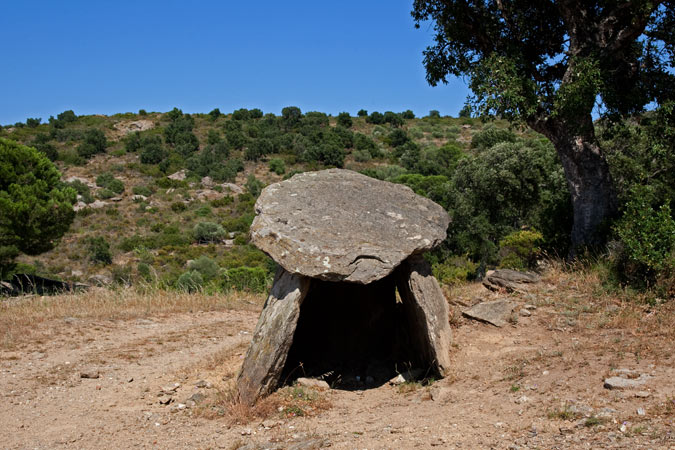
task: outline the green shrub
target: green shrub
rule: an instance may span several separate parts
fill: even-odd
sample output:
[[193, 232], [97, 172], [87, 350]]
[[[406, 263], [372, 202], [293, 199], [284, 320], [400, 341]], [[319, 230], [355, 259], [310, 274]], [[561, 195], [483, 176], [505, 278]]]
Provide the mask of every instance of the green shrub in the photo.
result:
[[543, 239], [542, 234], [534, 230], [521, 230], [509, 234], [499, 241], [499, 252], [500, 260], [499, 267], [518, 270], [532, 269], [536, 267], [537, 258], [541, 255], [539, 246]]
[[226, 206], [233, 203], [233, 198], [229, 196], [224, 196], [213, 200], [212, 199], [210, 203], [214, 208], [218, 208]]
[[283, 160], [279, 158], [274, 158], [269, 161], [269, 170], [272, 172], [276, 173], [278, 175], [282, 175], [284, 174], [286, 170], [285, 168], [285, 164]]
[[195, 215], [199, 217], [206, 217], [211, 215], [212, 213], [211, 207], [208, 205], [202, 205], [195, 211]]
[[192, 293], [200, 291], [202, 289], [204, 282], [202, 275], [196, 270], [192, 270], [184, 273], [179, 277], [176, 283], [176, 287], [180, 290], [185, 292]]
[[109, 172], [105, 172], [98, 176], [96, 180], [97, 186], [108, 189], [109, 190], [116, 194], [121, 194], [125, 191], [124, 185], [122, 181], [117, 179]]
[[338, 114], [337, 119], [337, 125], [342, 126], [340, 127], [351, 128], [353, 124], [353, 123], [352, 119], [348, 112], [342, 112]]
[[93, 203], [94, 199], [91, 193], [91, 191], [88, 185], [84, 183], [79, 180], [74, 180], [67, 184], [74, 189], [75, 189], [76, 193], [82, 197], [82, 201], [88, 204]]
[[171, 205], [171, 210], [174, 212], [179, 213], [184, 211], [187, 210], [187, 206], [184, 202], [176, 201], [178, 202], [173, 202]]
[[653, 286], [659, 278], [668, 278], [675, 270], [675, 223], [669, 204], [663, 204], [656, 210], [650, 203], [651, 196], [648, 188], [635, 187], [632, 192], [632, 197], [628, 202], [623, 216], [614, 228], [623, 248], [621, 254], [616, 260], [616, 266], [624, 280], [635, 287], [644, 288]]
[[201, 255], [198, 259], [191, 261], [188, 265], [189, 271], [195, 271], [199, 272], [202, 276], [204, 281], [207, 282], [217, 277], [219, 273], [220, 269], [217, 263], [212, 259], [205, 255]]
[[132, 189], [133, 194], [136, 195], [142, 195], [146, 197], [152, 196], [153, 192], [149, 187], [141, 185], [137, 186], [134, 186]]
[[115, 193], [107, 188], [100, 188], [97, 193], [97, 197], [102, 200], [106, 200], [115, 197], [116, 195]]
[[371, 155], [368, 151], [364, 150], [353, 150], [352, 155], [357, 162], [367, 162], [373, 159]]
[[139, 262], [137, 266], [137, 271], [139, 275], [143, 280], [148, 281], [148, 282], [153, 280], [154, 276], [151, 268], [149, 264], [143, 262]]
[[432, 271], [434, 276], [440, 283], [450, 285], [455, 285], [474, 279], [479, 266], [475, 263], [465, 256], [453, 256], [442, 262], [438, 262], [432, 265]]
[[222, 240], [225, 236], [225, 231], [221, 225], [215, 223], [209, 222], [200, 222], [194, 226], [193, 231], [193, 236], [195, 241], [199, 243], [207, 243], [214, 242]]
[[100, 237], [89, 238], [87, 244], [87, 248], [90, 260], [95, 263], [100, 263], [106, 265], [112, 263], [112, 255], [110, 251], [110, 247], [108, 243], [103, 236], [98, 236]]
[[107, 145], [107, 141], [105, 135], [101, 130], [95, 129], [88, 129], [84, 135], [84, 141], [77, 149], [78, 155], [87, 159], [98, 153], [104, 153]]
[[258, 197], [263, 189], [264, 185], [261, 181], [257, 180], [253, 174], [250, 174], [247, 179], [245, 186], [249, 193], [254, 197]]
[[384, 115], [377, 111], [373, 111], [370, 115], [366, 117], [366, 122], [369, 123], [377, 125], [379, 124], [383, 124], [384, 122]]
[[498, 128], [493, 125], [489, 125], [472, 136], [471, 147], [481, 150], [488, 149], [499, 143], [508, 142], [512, 143], [516, 141], [516, 136], [514, 133], [507, 129]]
[[226, 270], [224, 274], [223, 287], [225, 291], [233, 289], [244, 291], [260, 293], [266, 292], [267, 288], [268, 278], [267, 272], [263, 269], [259, 267], [239, 267]]

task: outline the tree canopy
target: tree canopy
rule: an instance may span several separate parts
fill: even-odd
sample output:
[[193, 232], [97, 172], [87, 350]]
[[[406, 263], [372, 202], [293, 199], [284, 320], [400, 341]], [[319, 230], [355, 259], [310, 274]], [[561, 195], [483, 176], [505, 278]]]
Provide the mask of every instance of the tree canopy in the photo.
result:
[[428, 21], [432, 21], [435, 34], [434, 43], [423, 52], [428, 82], [432, 85], [447, 81], [449, 75], [466, 77], [473, 94], [470, 100], [473, 111], [484, 117], [499, 116], [515, 122], [525, 123], [551, 140], [563, 164], [574, 207], [573, 247], [599, 244], [598, 229], [616, 210], [615, 196], [606, 160], [595, 136], [592, 115], [595, 105], [605, 117], [616, 118], [641, 111], [650, 104], [662, 105], [674, 99], [675, 79], [673, 72], [675, 56], [675, 1], [550, 0], [534, 3], [517, 0], [481, 0], [477, 1], [415, 0], [412, 15], [418, 27]]
[[76, 191], [60, 182], [60, 173], [48, 158], [33, 148], [24, 146], [10, 140], [0, 138], [0, 275], [5, 275], [12, 265], [14, 258], [21, 253], [36, 255], [51, 249], [59, 238], [67, 231], [75, 216], [72, 205], [76, 202]]

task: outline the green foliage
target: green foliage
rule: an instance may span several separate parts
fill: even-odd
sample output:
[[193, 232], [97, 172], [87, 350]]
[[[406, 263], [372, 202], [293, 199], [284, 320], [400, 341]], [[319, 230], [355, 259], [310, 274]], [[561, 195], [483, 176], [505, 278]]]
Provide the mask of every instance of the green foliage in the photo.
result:
[[473, 262], [465, 256], [453, 256], [441, 262], [436, 262], [432, 264], [432, 271], [434, 276], [440, 283], [450, 285], [455, 285], [463, 283], [474, 278], [479, 267], [479, 265]]
[[673, 274], [675, 270], [675, 223], [671, 209], [668, 204], [663, 204], [657, 209], [652, 206], [653, 195], [648, 188], [637, 187], [633, 189], [632, 196], [628, 202], [623, 216], [614, 228], [622, 246], [622, 250], [616, 258], [615, 263], [622, 279], [635, 286], [641, 288], [653, 286], [659, 278]]
[[353, 124], [353, 123], [352, 119], [348, 112], [342, 112], [338, 114], [337, 119], [337, 125], [342, 126], [340, 127], [351, 128]]
[[516, 137], [514, 133], [509, 130], [498, 128], [493, 125], [484, 127], [481, 131], [475, 133], [472, 137], [471, 148], [482, 150], [488, 149], [499, 143], [506, 142], [510, 142], [512, 143], [516, 141]]
[[219, 274], [220, 269], [217, 263], [212, 259], [205, 255], [202, 255], [197, 259], [189, 262], [188, 267], [190, 271], [196, 271], [201, 274], [202, 278], [206, 282], [210, 281], [216, 278]]
[[180, 201], [176, 201], [178, 202], [173, 202], [171, 205], [171, 210], [176, 213], [180, 213], [186, 210], [187, 210], [187, 206], [184, 202]]
[[77, 151], [80, 156], [86, 159], [90, 158], [96, 154], [104, 153], [107, 145], [107, 141], [105, 135], [101, 130], [95, 129], [88, 129], [84, 135], [84, 142], [78, 146]]
[[76, 179], [67, 184], [71, 187], [82, 197], [82, 201], [88, 204], [93, 203], [94, 199], [91, 193], [89, 186], [81, 181]]
[[147, 186], [141, 185], [137, 185], [139, 186], [134, 186], [132, 189], [133, 194], [136, 195], [141, 195], [146, 197], [150, 197], [153, 193], [153, 191]]
[[269, 170], [272, 172], [276, 173], [278, 175], [282, 175], [286, 172], [285, 164], [283, 160], [279, 158], [274, 158], [269, 161]]
[[27, 118], [26, 122], [26, 126], [30, 128], [37, 128], [40, 124], [42, 119], [40, 118]]
[[394, 127], [398, 127], [402, 126], [405, 122], [401, 116], [391, 111], [386, 111], [384, 114], [383, 119], [385, 123], [388, 123]]
[[156, 135], [149, 135], [140, 139], [140, 156], [139, 158], [141, 163], [146, 164], [159, 164], [167, 155], [167, 153], [163, 147], [161, 137]]
[[180, 275], [176, 283], [176, 287], [180, 290], [185, 292], [192, 293], [197, 292], [201, 290], [204, 284], [204, 280], [202, 276], [199, 272], [195, 270], [191, 270]]
[[440, 112], [437, 110], [430, 110], [428, 116], [430, 118], [440, 118]]
[[302, 113], [300, 108], [293, 106], [289, 106], [282, 109], [282, 122], [285, 129], [288, 130], [292, 129], [299, 124], [302, 117]]
[[537, 260], [540, 255], [540, 250], [539, 246], [543, 239], [542, 233], [532, 230], [521, 230], [509, 234], [499, 241], [499, 254], [500, 258], [499, 267], [519, 270], [532, 269], [536, 267]]
[[416, 118], [413, 112], [414, 111], [407, 109], [409, 110], [403, 111], [405, 112], [400, 113], [401, 118], [404, 119], [408, 120]]
[[54, 165], [42, 154], [34, 149], [0, 137], [0, 278], [10, 269], [16, 256], [21, 253], [36, 255], [52, 249], [60, 237], [67, 231], [75, 216], [72, 206], [76, 200], [76, 192], [73, 188], [63, 185], [60, 180], [60, 174]]
[[87, 249], [89, 257], [92, 262], [107, 265], [112, 263], [112, 256], [109, 244], [102, 235], [97, 237], [93, 237], [88, 239], [87, 244]]
[[357, 116], [360, 117], [364, 117], [368, 116], [368, 114], [367, 110], [363, 109], [361, 109], [357, 112]]
[[472, 113], [472, 109], [470, 104], [466, 103], [459, 112], [458, 117], [463, 118], [471, 118]]
[[219, 108], [215, 108], [208, 113], [212, 120], [215, 120], [219, 118], [222, 114]]
[[96, 182], [97, 186], [108, 189], [116, 194], [120, 194], [124, 192], [125, 188], [123, 182], [117, 179], [109, 172], [105, 172], [96, 177]]
[[250, 174], [247, 179], [245, 186], [249, 193], [254, 197], [258, 197], [263, 189], [264, 185], [261, 181], [257, 180], [253, 174]]
[[267, 292], [268, 275], [266, 271], [259, 267], [237, 267], [226, 270], [224, 274], [223, 287], [226, 291], [233, 289], [241, 291], [248, 291], [258, 293]]
[[193, 231], [193, 236], [195, 241], [199, 243], [207, 243], [221, 241], [225, 236], [225, 231], [221, 225], [211, 222], [200, 222], [194, 226]]
[[373, 111], [370, 115], [366, 117], [366, 122], [374, 125], [383, 124], [385, 119], [383, 114], [377, 111]]
[[232, 120], [243, 121], [249, 120], [250, 118], [250, 114], [247, 108], [240, 108], [242, 109], [235, 110], [232, 114]]

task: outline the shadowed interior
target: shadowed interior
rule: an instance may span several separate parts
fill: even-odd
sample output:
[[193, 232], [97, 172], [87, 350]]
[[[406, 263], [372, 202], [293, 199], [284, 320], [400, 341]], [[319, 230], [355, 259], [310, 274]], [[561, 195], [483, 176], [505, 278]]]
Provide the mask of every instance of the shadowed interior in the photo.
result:
[[282, 382], [289, 382], [299, 377], [321, 377], [335, 387], [347, 389], [381, 385], [397, 374], [412, 368], [420, 367], [426, 349], [416, 348], [423, 344], [421, 340], [410, 338], [416, 334], [411, 328], [416, 325], [410, 309], [396, 294], [396, 285], [394, 274], [367, 285], [351, 283], [313, 280], [308, 293], [301, 306], [298, 323], [282, 377]]

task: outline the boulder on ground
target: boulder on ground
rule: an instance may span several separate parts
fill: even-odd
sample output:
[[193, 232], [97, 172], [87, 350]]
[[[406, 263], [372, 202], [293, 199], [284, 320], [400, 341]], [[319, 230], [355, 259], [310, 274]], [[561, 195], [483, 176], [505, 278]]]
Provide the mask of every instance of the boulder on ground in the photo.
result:
[[525, 292], [534, 284], [538, 283], [541, 280], [539, 276], [530, 272], [524, 272], [508, 269], [498, 269], [500, 270], [488, 271], [482, 285], [491, 290], [494, 291], [506, 290], [508, 292]]

